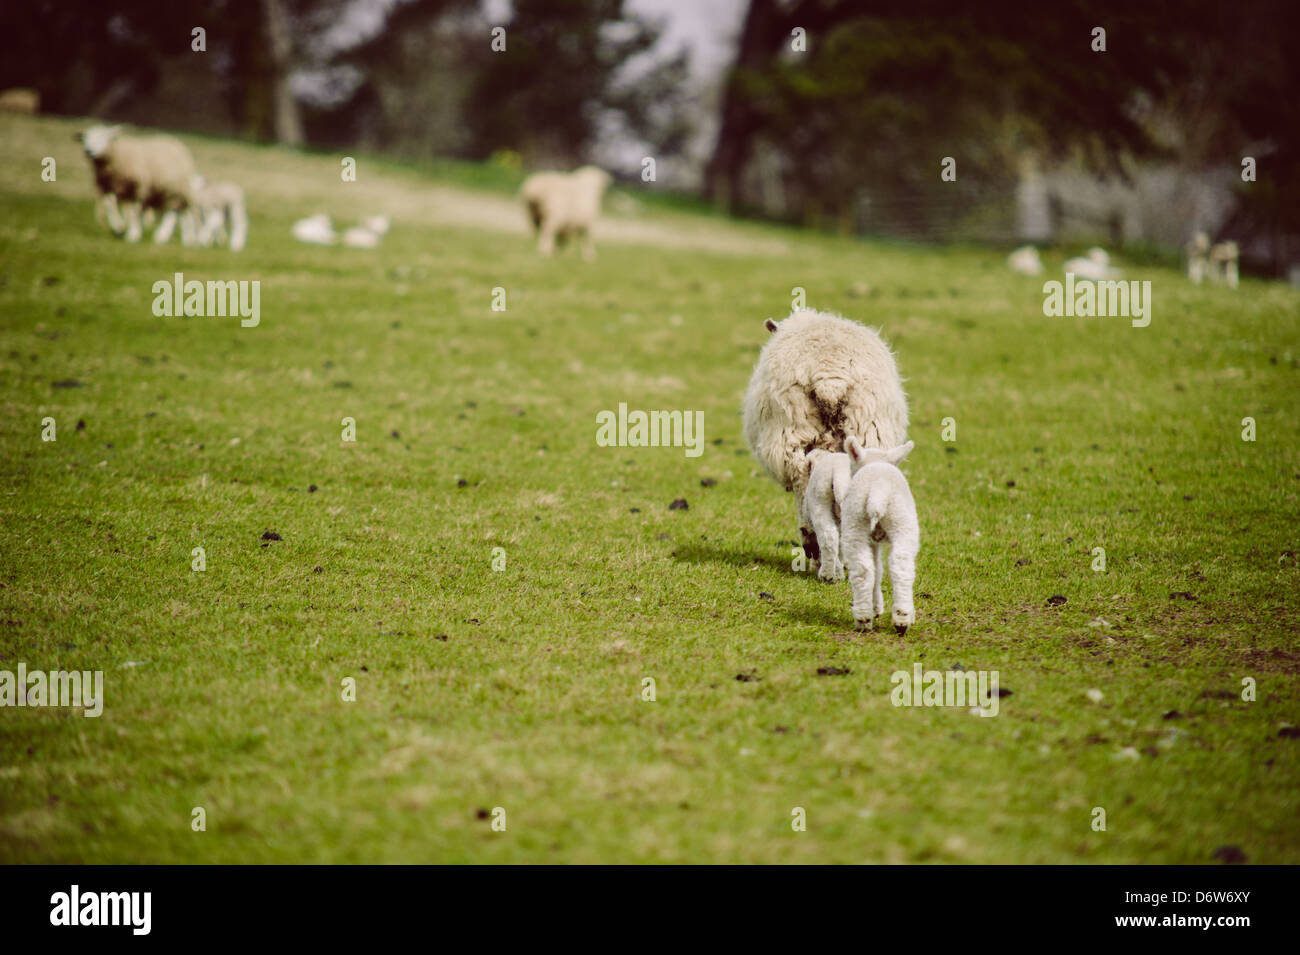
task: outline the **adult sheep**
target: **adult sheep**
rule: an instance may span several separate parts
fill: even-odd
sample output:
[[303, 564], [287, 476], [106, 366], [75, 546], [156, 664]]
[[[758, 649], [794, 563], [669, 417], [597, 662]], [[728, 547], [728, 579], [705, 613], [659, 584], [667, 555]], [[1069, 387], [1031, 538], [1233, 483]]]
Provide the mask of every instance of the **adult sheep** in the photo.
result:
[[[812, 310], [796, 310], [783, 322], [768, 319], [765, 325], [772, 334], [761, 352], [746, 393], [743, 418], [745, 436], [755, 457], [773, 479], [801, 501], [810, 475], [808, 453], [819, 448], [839, 453], [851, 435], [868, 447], [893, 448], [905, 443], [908, 419], [907, 402], [893, 353], [875, 331], [844, 317]], [[810, 559], [820, 560], [816, 534], [800, 515], [800, 531], [805, 552]]]
[[[134, 137], [122, 135], [120, 126], [96, 125], [77, 137], [92, 164], [98, 193], [99, 211], [109, 213], [110, 224], [116, 233], [125, 229], [127, 242], [137, 242], [142, 236], [141, 213], [145, 208], [158, 211], [162, 216], [154, 235], [155, 242], [164, 243], [169, 240], [179, 214], [181, 218], [183, 242], [188, 245], [197, 241], [198, 227], [193, 210], [193, 184], [196, 172], [191, 154], [182, 143], [170, 136]], [[126, 220], [124, 225], [115, 219], [118, 202], [123, 204]]]
[[596, 258], [590, 230], [599, 214], [603, 194], [613, 180], [609, 174], [595, 166], [584, 166], [570, 173], [544, 172], [530, 175], [521, 186], [521, 195], [537, 235], [539, 252], [545, 256], [553, 255], [557, 241], [562, 243], [570, 237], [581, 241], [584, 259]]

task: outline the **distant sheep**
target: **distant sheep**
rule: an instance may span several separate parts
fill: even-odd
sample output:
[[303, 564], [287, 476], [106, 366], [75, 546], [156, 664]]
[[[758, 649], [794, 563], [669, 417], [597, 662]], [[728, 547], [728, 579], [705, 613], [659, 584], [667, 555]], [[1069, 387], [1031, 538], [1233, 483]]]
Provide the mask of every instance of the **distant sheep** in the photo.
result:
[[800, 500], [800, 525], [810, 527], [815, 535], [820, 556], [819, 577], [828, 581], [840, 581], [844, 576], [840, 553], [840, 528], [842, 503], [850, 482], [850, 462], [847, 454], [830, 452], [817, 447], [806, 455], [805, 460], [809, 475], [806, 489]]
[[[745, 436], [756, 459], [777, 483], [796, 494], [796, 504], [802, 500], [810, 474], [805, 458], [814, 449], [840, 452], [848, 436], [857, 436], [870, 446], [894, 447], [905, 441], [908, 421], [907, 402], [893, 354], [875, 331], [843, 317], [811, 310], [798, 310], [779, 324], [769, 318], [765, 324], [772, 336], [761, 351], [746, 393], [743, 416]], [[800, 531], [805, 552], [810, 559], [820, 559], [816, 534], [800, 515]]]
[[334, 245], [339, 241], [328, 215], [321, 213], [299, 220], [292, 227], [292, 234], [298, 241], [311, 244], [326, 245]]
[[29, 88], [9, 88], [0, 93], [0, 111], [33, 115], [39, 112], [40, 102], [40, 95], [37, 90]]
[[1037, 249], [1030, 244], [1016, 249], [1008, 257], [1008, 265], [1012, 271], [1022, 275], [1031, 276], [1041, 275], [1044, 269]]
[[[154, 209], [162, 215], [154, 235], [155, 243], [168, 242], [180, 215], [183, 242], [190, 246], [197, 241], [197, 226], [193, 211], [193, 183], [196, 173], [191, 153], [182, 143], [170, 136], [135, 137], [121, 135], [120, 126], [97, 125], [77, 136], [91, 162], [99, 195], [97, 213], [106, 215], [115, 232], [124, 231], [128, 242], [138, 242], [142, 235], [141, 214], [144, 209]], [[117, 216], [119, 202], [124, 207], [125, 224]]]
[[856, 629], [869, 629], [884, 610], [882, 585], [885, 569], [882, 559], [884, 543], [890, 545], [888, 561], [893, 603], [892, 622], [900, 636], [915, 622], [913, 591], [920, 538], [916, 506], [907, 481], [898, 466], [913, 448], [911, 441], [888, 450], [867, 449], [851, 436], [845, 445], [850, 462], [852, 477], [842, 505], [841, 542], [844, 563], [852, 590], [852, 613]]
[[1239, 256], [1239, 250], [1236, 241], [1225, 241], [1214, 245], [1208, 252], [1208, 273], [1212, 282], [1225, 282], [1230, 288], [1237, 289], [1239, 282], [1238, 262]]
[[1110, 258], [1103, 248], [1091, 247], [1083, 257], [1078, 257], [1067, 260], [1063, 267], [1064, 272], [1074, 274], [1076, 278], [1091, 280], [1113, 280], [1122, 277], [1122, 272], [1109, 266]]
[[236, 184], [229, 182], [208, 183], [201, 177], [196, 177], [193, 186], [193, 197], [199, 220], [199, 244], [205, 247], [225, 241], [231, 250], [237, 252], [243, 249], [247, 239], [248, 221], [243, 190]]
[[1210, 241], [1208, 235], [1202, 231], [1197, 231], [1186, 245], [1188, 279], [1194, 284], [1201, 284], [1206, 276], [1208, 269], [1208, 255], [1210, 248]]
[[561, 244], [569, 238], [581, 242], [583, 257], [589, 260], [596, 258], [591, 229], [599, 214], [603, 194], [613, 180], [609, 174], [595, 166], [584, 166], [571, 173], [544, 172], [531, 175], [523, 183], [521, 194], [538, 238], [538, 250], [544, 257], [554, 254], [557, 241]]

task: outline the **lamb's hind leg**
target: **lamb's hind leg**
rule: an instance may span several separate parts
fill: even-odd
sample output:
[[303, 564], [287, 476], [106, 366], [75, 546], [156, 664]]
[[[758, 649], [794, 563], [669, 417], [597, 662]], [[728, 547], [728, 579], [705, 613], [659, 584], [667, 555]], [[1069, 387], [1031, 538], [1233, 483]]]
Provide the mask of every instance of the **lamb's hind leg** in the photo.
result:
[[847, 537], [843, 543], [845, 564], [852, 592], [852, 611], [855, 628], [861, 630], [869, 630], [873, 627], [874, 617], [872, 602], [874, 579], [878, 571], [870, 543]]
[[916, 556], [919, 549], [919, 540], [909, 534], [891, 542], [889, 565], [893, 605], [892, 620], [899, 635], [905, 634], [907, 629], [915, 622], [913, 595]]
[[827, 509], [812, 516], [813, 528], [816, 539], [816, 545], [820, 555], [819, 577], [824, 580], [835, 582], [844, 579], [844, 568], [841, 562], [840, 545], [840, 531], [832, 513]]
[[877, 571], [874, 577], [873, 606], [875, 616], [883, 615], [884, 607], [882, 585], [885, 574], [884, 551], [884, 544], [873, 541], [872, 546], [873, 559]]

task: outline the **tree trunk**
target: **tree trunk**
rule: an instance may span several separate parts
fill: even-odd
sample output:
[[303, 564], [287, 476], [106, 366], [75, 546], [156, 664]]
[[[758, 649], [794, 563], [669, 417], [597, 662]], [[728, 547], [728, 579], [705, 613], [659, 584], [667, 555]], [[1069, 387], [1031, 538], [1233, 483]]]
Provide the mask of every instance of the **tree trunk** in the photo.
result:
[[281, 144], [298, 147], [304, 144], [303, 126], [297, 102], [293, 95], [289, 84], [292, 55], [292, 40], [282, 0], [262, 0], [267, 51], [269, 55], [271, 71], [273, 127], [275, 138]]
[[750, 0], [740, 39], [735, 63], [730, 71], [724, 95], [718, 136], [713, 155], [706, 167], [704, 184], [705, 192], [722, 211], [730, 211], [738, 195], [739, 180], [748, 157], [752, 138], [758, 124], [748, 93], [743, 90], [745, 72], [760, 70], [768, 61], [781, 34], [782, 16], [775, 0]]

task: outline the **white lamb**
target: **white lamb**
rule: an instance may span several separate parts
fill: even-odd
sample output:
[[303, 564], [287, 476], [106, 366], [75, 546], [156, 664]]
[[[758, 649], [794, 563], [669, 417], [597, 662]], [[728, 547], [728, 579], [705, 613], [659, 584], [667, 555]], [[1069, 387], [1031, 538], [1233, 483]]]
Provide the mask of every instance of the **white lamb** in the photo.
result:
[[1237, 289], [1239, 282], [1239, 272], [1238, 267], [1239, 249], [1236, 241], [1225, 241], [1214, 245], [1208, 252], [1208, 273], [1212, 282], [1225, 282], [1230, 288]]
[[333, 245], [337, 243], [338, 239], [328, 215], [321, 213], [299, 220], [292, 226], [292, 234], [298, 241], [310, 244], [327, 245]]
[[1007, 262], [1011, 270], [1021, 275], [1034, 276], [1042, 274], [1044, 268], [1037, 249], [1031, 245], [1026, 245], [1018, 248], [1009, 254]]
[[[752, 452], [768, 474], [801, 502], [808, 480], [807, 454], [817, 448], [839, 452], [848, 436], [858, 436], [872, 446], [895, 447], [906, 439], [908, 415], [906, 398], [892, 351], [874, 330], [842, 317], [812, 310], [798, 310], [779, 324], [769, 318], [765, 324], [772, 336], [761, 351], [744, 399], [744, 433]], [[805, 552], [810, 559], [820, 559], [816, 534], [800, 515], [800, 531]]]
[[538, 250], [544, 257], [554, 254], [557, 241], [561, 244], [570, 237], [581, 243], [583, 256], [588, 260], [595, 259], [595, 250], [591, 235], [591, 229], [599, 214], [603, 193], [613, 181], [609, 174], [595, 166], [584, 166], [570, 173], [544, 172], [531, 175], [522, 183], [521, 194], [538, 238]]
[[881, 586], [886, 569], [882, 560], [884, 543], [889, 543], [889, 570], [892, 586], [892, 622], [900, 636], [915, 622], [913, 589], [920, 538], [915, 502], [906, 479], [897, 466], [914, 447], [911, 441], [887, 451], [865, 448], [851, 436], [844, 444], [850, 460], [852, 478], [842, 504], [841, 543], [844, 563], [852, 590], [852, 612], [856, 629], [871, 629], [875, 618], [883, 613], [884, 606]]
[[[127, 241], [136, 242], [142, 237], [141, 210], [156, 210], [163, 215], [153, 236], [156, 243], [168, 242], [180, 215], [183, 242], [188, 246], [197, 242], [197, 226], [193, 212], [192, 182], [196, 174], [191, 153], [182, 143], [170, 136], [134, 137], [121, 135], [121, 126], [96, 125], [77, 136], [92, 164], [98, 193], [97, 216], [106, 215], [112, 230], [120, 235], [124, 230]], [[124, 207], [125, 223], [118, 213], [119, 202]]]
[[817, 447], [806, 455], [805, 462], [809, 472], [807, 486], [800, 500], [799, 520], [801, 526], [811, 527], [815, 536], [819, 553], [819, 577], [828, 581], [842, 581], [844, 574], [840, 551], [840, 527], [842, 502], [849, 486], [851, 476], [849, 456], [842, 452], [833, 453]]
[[200, 176], [196, 176], [193, 185], [194, 202], [199, 214], [199, 244], [205, 247], [225, 241], [232, 251], [240, 252], [246, 243], [248, 228], [248, 221], [243, 190], [237, 184], [229, 182], [208, 183]]
[[1090, 280], [1113, 280], [1122, 277], [1122, 272], [1109, 266], [1109, 255], [1103, 249], [1096, 247], [1091, 247], [1083, 257], [1078, 257], [1067, 260], [1064, 264], [1063, 269], [1065, 273], [1072, 273], [1078, 278]]
[[1210, 247], [1210, 241], [1208, 235], [1202, 231], [1197, 231], [1186, 245], [1188, 279], [1194, 284], [1200, 284], [1206, 276], [1208, 268], [1208, 255]]

